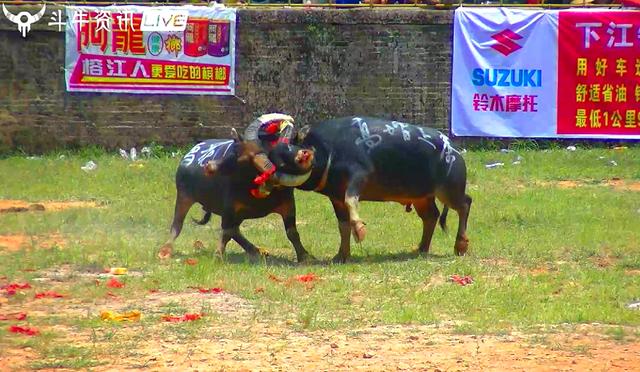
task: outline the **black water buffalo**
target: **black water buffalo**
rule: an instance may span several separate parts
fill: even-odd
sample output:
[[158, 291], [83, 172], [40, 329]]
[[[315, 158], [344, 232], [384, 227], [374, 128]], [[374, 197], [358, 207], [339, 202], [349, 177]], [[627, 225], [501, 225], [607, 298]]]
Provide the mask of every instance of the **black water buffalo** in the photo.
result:
[[[277, 213], [282, 216], [287, 236], [293, 245], [299, 262], [305, 261], [310, 257], [301, 242], [296, 226], [296, 214], [293, 187], [273, 189], [271, 193], [265, 197], [257, 198], [251, 195], [250, 191], [256, 187], [253, 181], [259, 174], [256, 166], [246, 161], [241, 161], [241, 153], [247, 152], [245, 143], [236, 140], [207, 140], [196, 145], [183, 157], [177, 170], [175, 179], [177, 192], [174, 216], [170, 231], [171, 237], [160, 250], [159, 258], [168, 258], [171, 254], [172, 246], [182, 229], [185, 217], [193, 204], [200, 203], [206, 214], [198, 224], [206, 224], [213, 213], [221, 216], [222, 235], [218, 243], [217, 252], [222, 255], [230, 238], [234, 240], [253, 258], [259, 253], [258, 248], [245, 238], [238, 228], [243, 220], [263, 217], [271, 213]], [[289, 144], [279, 144], [287, 148], [276, 162], [282, 170], [288, 172], [277, 179], [284, 180], [284, 184], [292, 186], [298, 185], [309, 177], [312, 160], [311, 152], [306, 150], [296, 151]], [[222, 163], [223, 171], [214, 175], [206, 174], [206, 166], [211, 161]]]
[[[392, 201], [404, 204], [409, 212], [412, 205], [423, 222], [423, 231], [419, 251], [428, 252], [436, 224], [439, 216], [441, 227], [445, 228], [447, 211], [450, 207], [458, 212], [459, 224], [454, 250], [457, 255], [464, 255], [469, 247], [466, 230], [472, 199], [466, 192], [466, 165], [460, 153], [452, 146], [448, 137], [436, 130], [400, 122], [376, 118], [351, 116], [326, 121], [301, 129], [296, 144], [314, 151], [314, 161], [312, 173], [308, 180], [297, 188], [304, 190], [311, 190], [329, 196], [339, 223], [341, 241], [339, 251], [333, 261], [344, 262], [350, 257], [350, 231], [357, 242], [364, 240], [366, 232], [365, 225], [358, 213], [358, 201]], [[445, 205], [441, 216], [435, 202], [436, 197]], [[273, 151], [289, 151], [289, 148], [280, 148]]]

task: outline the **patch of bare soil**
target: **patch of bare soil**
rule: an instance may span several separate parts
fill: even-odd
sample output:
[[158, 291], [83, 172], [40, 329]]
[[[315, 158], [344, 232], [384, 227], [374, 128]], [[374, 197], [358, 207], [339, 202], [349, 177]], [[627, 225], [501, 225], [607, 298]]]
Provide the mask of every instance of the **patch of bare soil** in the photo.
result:
[[539, 182], [536, 184], [543, 186], [552, 186], [564, 189], [573, 189], [588, 186], [610, 187], [617, 191], [629, 191], [640, 192], [640, 181], [627, 181], [617, 178], [613, 178], [609, 180], [603, 180], [596, 183], [591, 183], [579, 180], [573, 180], [547, 181]]
[[342, 331], [299, 332], [276, 325], [258, 322], [252, 324], [245, 337], [234, 337], [230, 332], [220, 332], [224, 325], [204, 326], [201, 333], [210, 335], [190, 342], [182, 342], [158, 333], [138, 346], [135, 356], [110, 360], [108, 366], [100, 367], [96, 370], [110, 370], [143, 366], [156, 370], [225, 370], [238, 371], [271, 370], [281, 371], [294, 370], [332, 371], [360, 370], [375, 371], [410, 370], [451, 371], [503, 371], [507, 370], [536, 371], [634, 370], [640, 363], [640, 343], [616, 343], [595, 335], [587, 334], [576, 335], [558, 334], [548, 337], [541, 343], [528, 335], [490, 336], [456, 335], [430, 326], [390, 326]]
[[29, 347], [24, 348], [16, 348], [4, 349], [0, 348], [0, 371], [8, 371], [19, 370], [26, 367], [26, 363], [29, 361], [37, 360], [37, 353]]
[[67, 244], [65, 240], [59, 233], [55, 233], [45, 236], [10, 235], [0, 235], [0, 251], [11, 252], [17, 251], [21, 249], [34, 247], [44, 249], [49, 249], [55, 246], [59, 247], [63, 247]]
[[628, 191], [633, 191], [640, 192], [640, 181], [638, 181], [632, 182], [634, 181], [627, 182], [620, 179], [615, 179], [615, 178], [605, 182], [605, 185], [613, 187], [614, 189]]
[[597, 256], [591, 257], [591, 260], [594, 264], [595, 265], [600, 268], [605, 269], [614, 265], [615, 265], [618, 260], [617, 258], [609, 256], [610, 255], [599, 255]]
[[98, 204], [94, 202], [78, 201], [68, 201], [64, 202], [60, 201], [48, 201], [33, 203], [20, 200], [0, 200], [0, 213], [14, 213], [21, 212], [44, 211], [58, 211], [73, 208], [99, 208]]
[[[623, 371], [637, 370], [640, 365], [640, 342], [636, 339], [616, 343], [605, 336], [606, 325], [583, 325], [568, 330], [557, 326], [552, 332], [537, 335], [516, 333], [504, 336], [488, 335], [461, 335], [453, 333], [451, 325], [399, 325], [340, 330], [305, 331], [293, 326], [298, 323], [294, 320], [264, 320], [257, 317], [251, 302], [229, 293], [202, 293], [195, 289], [177, 293], [149, 292], [135, 298], [117, 295], [83, 300], [72, 298], [30, 300], [5, 304], [0, 308], [3, 313], [28, 312], [28, 323], [42, 324], [38, 330], [51, 332], [59, 336], [54, 342], [94, 350], [98, 354], [91, 357], [105, 364], [91, 368], [97, 371], [118, 371], [128, 369], [148, 369], [157, 371], [193, 370], [256, 371], [290, 371], [294, 370], [333, 371], [361, 370], [366, 371], [424, 370], [433, 371], [586, 371], [590, 370]], [[36, 322], [51, 316], [80, 319], [99, 315], [102, 310], [117, 312], [140, 310], [143, 321], [122, 323], [113, 338], [114, 328], [108, 326], [89, 329], [67, 324], [62, 325], [49, 322]], [[0, 349], [0, 370], [27, 368], [29, 363], [48, 356], [5, 344]], [[204, 317], [187, 327], [161, 321], [160, 317], [170, 311], [181, 313], [204, 313]], [[630, 329], [625, 334], [633, 335], [634, 330]], [[28, 336], [8, 335], [12, 338]]]
[[556, 186], [562, 188], [576, 188], [584, 185], [576, 181], [566, 180], [561, 180], [556, 183]]

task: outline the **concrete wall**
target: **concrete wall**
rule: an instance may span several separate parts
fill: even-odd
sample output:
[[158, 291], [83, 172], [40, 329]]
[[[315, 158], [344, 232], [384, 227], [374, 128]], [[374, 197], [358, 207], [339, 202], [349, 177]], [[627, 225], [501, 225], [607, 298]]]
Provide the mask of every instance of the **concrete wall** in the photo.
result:
[[0, 14], [0, 151], [19, 148], [32, 152], [94, 144], [111, 148], [146, 144], [150, 142], [183, 145], [205, 138], [227, 137], [231, 126], [243, 128], [255, 117], [266, 112], [276, 111], [290, 113], [302, 124], [342, 115], [365, 114], [404, 120], [444, 128], [449, 124], [452, 12], [429, 10], [374, 10], [370, 9], [302, 10], [285, 9], [273, 10], [241, 9], [239, 13], [236, 69], [237, 97], [69, 93], [65, 91], [64, 72], [64, 35], [41, 20], [23, 40], [15, 26]]

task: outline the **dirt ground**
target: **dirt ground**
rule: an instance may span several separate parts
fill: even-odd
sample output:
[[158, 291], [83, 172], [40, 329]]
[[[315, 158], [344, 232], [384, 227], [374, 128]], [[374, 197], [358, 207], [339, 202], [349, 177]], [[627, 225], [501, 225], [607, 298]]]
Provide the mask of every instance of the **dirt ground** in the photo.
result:
[[60, 247], [65, 247], [66, 242], [60, 234], [56, 233], [45, 236], [12, 235], [0, 235], [0, 255], [3, 251], [7, 252], [11, 252], [19, 250], [23, 248], [28, 248], [36, 246], [41, 249], [47, 249], [55, 246]]
[[[59, 299], [36, 299], [29, 297], [19, 303], [0, 301], [0, 315], [28, 312], [29, 320], [18, 322], [0, 321], [0, 328], [15, 324], [27, 325], [36, 318], [44, 319], [54, 314], [58, 317], [98, 317], [102, 310], [122, 312], [135, 308], [142, 312], [142, 318], [150, 317], [154, 321], [125, 323], [117, 332], [118, 341], [136, 340], [129, 348], [112, 352], [114, 342], [104, 338], [98, 341], [90, 329], [50, 322], [38, 329], [42, 332], [52, 332], [59, 336], [54, 342], [94, 350], [94, 357], [102, 364], [91, 369], [97, 371], [120, 371], [124, 369], [164, 371], [186, 370], [195, 371], [308, 371], [398, 371], [640, 371], [640, 341], [618, 340], [606, 336], [606, 326], [596, 324], [548, 329], [543, 334], [515, 333], [504, 335], [466, 335], [454, 333], [454, 324], [381, 326], [356, 329], [300, 331], [292, 320], [266, 321], [255, 317], [255, 310], [248, 301], [229, 293], [200, 293], [196, 290], [177, 293], [153, 292], [137, 298], [122, 298], [115, 294], [87, 301], [70, 297]], [[27, 370], [30, 363], [46, 357], [30, 347], [13, 346], [0, 351], [0, 371]], [[196, 313], [206, 308], [209, 313], [192, 325], [197, 328], [186, 335], [171, 329], [175, 325], [159, 320], [168, 304], [176, 304], [190, 312]], [[45, 237], [31, 237], [20, 235], [0, 235], [0, 249], [14, 250], [37, 243], [41, 247], [64, 244], [64, 238], [55, 233]], [[105, 273], [78, 273], [68, 268], [42, 273], [33, 283], [54, 282], [63, 289], [64, 283], [73, 280], [104, 280]], [[44, 202], [39, 204], [47, 211], [79, 207], [97, 207], [91, 203]], [[26, 208], [27, 213], [33, 203], [1, 200], [0, 213], [9, 213], [11, 208]], [[606, 185], [640, 192], [640, 185], [608, 180]], [[8, 337], [27, 340], [28, 336], [7, 333]], [[560, 182], [557, 187], [580, 187], [579, 183], [567, 184]]]
[[[75, 201], [55, 201], [29, 202], [21, 200], [16, 200], [0, 199], [0, 214], [13, 213], [36, 212], [52, 212], [75, 208], [99, 208], [98, 204], [93, 202]], [[3, 252], [11, 252], [26, 248], [37, 247], [46, 249], [55, 246], [62, 247], [67, 243], [58, 232], [54, 232], [45, 236], [31, 236], [20, 234], [0, 235], [0, 254]]]
[[[135, 339], [140, 332], [144, 333], [129, 350], [111, 353], [109, 341], [96, 341], [88, 330], [80, 330], [76, 327], [53, 325], [39, 330], [53, 332], [64, 337], [55, 342], [98, 349], [98, 360], [104, 364], [91, 368], [97, 371], [116, 371], [126, 369], [176, 370], [275, 371], [309, 370], [314, 371], [338, 371], [355, 370], [378, 371], [406, 370], [427, 371], [632, 371], [640, 369], [640, 341], [616, 341], [604, 336], [606, 327], [601, 325], [582, 325], [569, 331], [565, 328], [548, 329], [545, 334], [473, 335], [454, 334], [452, 323], [436, 326], [414, 325], [383, 326], [343, 330], [300, 331], [292, 326], [292, 320], [262, 321], [254, 317], [254, 310], [248, 301], [229, 293], [205, 294], [195, 291], [178, 293], [149, 293], [143, 298], [106, 297], [89, 303], [69, 298], [61, 299], [28, 300], [17, 305], [0, 305], [1, 313], [27, 312], [31, 318], [44, 317], [55, 307], [57, 316], [81, 317], [108, 309], [118, 312], [133, 308], [139, 309], [144, 317], [159, 317], [167, 304], [178, 304], [189, 311], [197, 312], [205, 306], [213, 316], [206, 315], [193, 326], [197, 329], [187, 337], [171, 330], [172, 324], [160, 321], [147, 322], [144, 327], [138, 322], [125, 323], [116, 333], [119, 340]], [[41, 357], [32, 348], [16, 348], [0, 351], [0, 370], [21, 369]], [[59, 272], [42, 275], [42, 280], [64, 280], [64, 275]], [[9, 335], [24, 338], [29, 336]]]
[[618, 191], [629, 191], [640, 192], [640, 182], [636, 181], [627, 181], [617, 178], [613, 178], [608, 180], [603, 180], [596, 183], [589, 183], [581, 181], [571, 180], [563, 180], [552, 182], [542, 182], [541, 185], [543, 186], [547, 186], [551, 185], [557, 187], [566, 189], [570, 189], [582, 187], [587, 186], [594, 186], [610, 187]]
[[54, 201], [34, 202], [30, 202], [19, 200], [14, 200], [0, 199], [0, 213], [15, 213], [24, 212], [47, 211], [58, 211], [71, 208], [95, 208], [99, 207], [98, 203], [81, 201]]

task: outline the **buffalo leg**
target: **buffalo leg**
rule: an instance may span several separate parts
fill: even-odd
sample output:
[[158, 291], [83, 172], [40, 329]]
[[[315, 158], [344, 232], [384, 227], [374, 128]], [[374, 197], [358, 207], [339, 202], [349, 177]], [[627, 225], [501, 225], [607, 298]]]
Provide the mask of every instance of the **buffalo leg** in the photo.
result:
[[235, 233], [235, 229], [223, 229], [219, 239], [217, 247], [216, 252], [218, 255], [223, 256], [225, 252], [226, 248], [226, 246], [230, 240], [231, 240]]
[[426, 253], [429, 251], [434, 230], [440, 213], [435, 203], [435, 197], [428, 197], [413, 203], [417, 213], [423, 222], [423, 231], [421, 241], [418, 248], [419, 252]]
[[448, 207], [455, 210], [459, 217], [458, 232], [457, 230], [456, 241], [454, 247], [455, 254], [459, 256], [464, 256], [468, 250], [469, 242], [466, 232], [468, 218], [472, 201], [471, 197], [463, 192], [456, 193], [455, 195], [450, 195], [445, 192], [438, 195], [438, 198]]
[[469, 240], [466, 233], [468, 217], [469, 216], [472, 200], [472, 198], [468, 195], [464, 195], [463, 200], [457, 204], [452, 206], [453, 210], [454, 208], [458, 214], [459, 218], [459, 222], [454, 249], [456, 255], [460, 256], [464, 256], [468, 249], [469, 244]]
[[331, 200], [338, 222], [341, 242], [338, 253], [333, 259], [333, 262], [338, 263], [345, 263], [350, 256], [350, 240], [351, 226], [349, 220], [349, 210], [343, 201], [332, 199]]
[[364, 240], [366, 233], [365, 223], [363, 222], [358, 213], [358, 203], [360, 194], [360, 190], [364, 182], [365, 178], [362, 174], [356, 174], [351, 179], [347, 187], [345, 195], [345, 204], [348, 210], [349, 216], [349, 220], [355, 241], [360, 242]]
[[296, 221], [296, 213], [295, 202], [292, 194], [292, 199], [284, 203], [279, 207], [276, 210], [282, 217], [287, 237], [294, 247], [298, 262], [304, 262], [314, 259], [305, 249], [301, 242], [299, 234], [297, 230]]
[[235, 231], [233, 238], [245, 251], [249, 255], [254, 257], [259, 255], [260, 251], [258, 247], [257, 247], [246, 238], [240, 231], [238, 226]]
[[235, 240], [250, 256], [255, 256], [259, 253], [259, 249], [244, 237], [240, 231], [239, 227], [243, 220], [238, 220], [234, 215], [227, 212], [223, 215], [221, 223], [222, 230], [222, 234], [218, 249], [218, 254], [224, 254], [226, 244], [231, 239]]
[[165, 259], [171, 256], [173, 249], [173, 243], [180, 234], [187, 214], [194, 202], [193, 200], [182, 193], [178, 190], [176, 201], [173, 220], [170, 231], [170, 238], [160, 249], [157, 256], [161, 259]]

